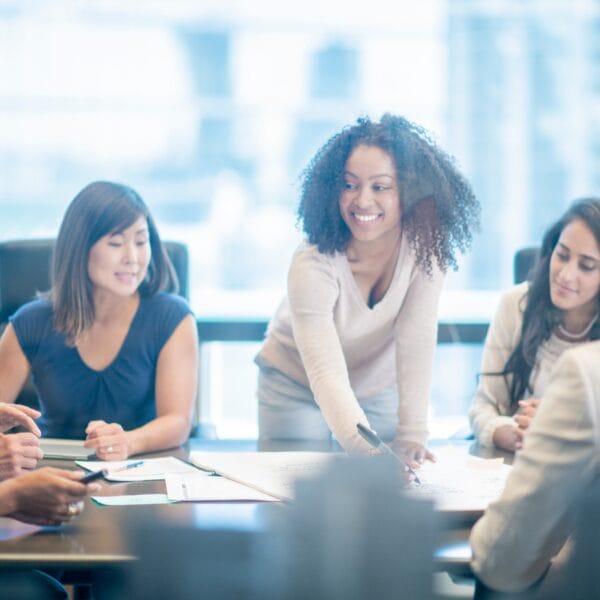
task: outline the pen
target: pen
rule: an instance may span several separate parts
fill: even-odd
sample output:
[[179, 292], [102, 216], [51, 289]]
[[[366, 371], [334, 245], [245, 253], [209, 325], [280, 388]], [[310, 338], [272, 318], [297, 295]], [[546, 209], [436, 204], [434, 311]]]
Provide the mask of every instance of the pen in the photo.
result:
[[376, 433], [360, 423], [358, 423], [357, 428], [358, 432], [371, 446], [379, 451], [392, 456], [404, 467], [404, 470], [413, 475], [414, 480], [417, 484], [421, 483], [414, 470], [407, 465], [391, 448], [380, 439]]
[[91, 472], [87, 474], [79, 480], [81, 483], [86, 484], [90, 483], [105, 476], [107, 473], [106, 469], [102, 469], [97, 471]]
[[138, 460], [140, 461], [133, 462], [115, 469], [108, 469], [109, 474], [110, 473], [119, 472], [125, 470], [133, 468], [140, 466], [144, 464], [144, 460]]
[[123, 466], [115, 469], [103, 469], [89, 473], [80, 479], [81, 483], [87, 484], [101, 478], [113, 473], [137, 467], [143, 465], [145, 461], [141, 460]]

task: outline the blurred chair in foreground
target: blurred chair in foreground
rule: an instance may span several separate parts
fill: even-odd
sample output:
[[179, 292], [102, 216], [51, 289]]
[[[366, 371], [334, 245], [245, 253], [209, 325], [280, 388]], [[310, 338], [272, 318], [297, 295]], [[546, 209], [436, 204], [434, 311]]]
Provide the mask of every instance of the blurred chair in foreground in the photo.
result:
[[397, 463], [388, 457], [351, 458], [344, 456], [334, 460], [326, 472], [316, 479], [299, 482], [296, 487], [296, 499], [288, 514], [281, 514], [281, 519], [274, 529], [274, 535], [263, 538], [271, 547], [264, 553], [275, 566], [276, 578], [271, 578], [273, 597], [322, 599], [333, 598], [356, 600], [365, 598], [392, 599], [426, 599], [432, 597], [434, 519], [432, 502], [407, 497], [403, 492]]

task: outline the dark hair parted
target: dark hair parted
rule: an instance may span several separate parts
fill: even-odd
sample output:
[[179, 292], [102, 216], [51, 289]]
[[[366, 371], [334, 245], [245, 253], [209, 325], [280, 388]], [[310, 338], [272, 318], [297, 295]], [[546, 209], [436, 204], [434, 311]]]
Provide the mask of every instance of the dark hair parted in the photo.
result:
[[[543, 238], [539, 256], [531, 273], [529, 290], [524, 300], [525, 304], [521, 334], [518, 344], [509, 357], [502, 375], [506, 377], [512, 374], [512, 380], [509, 384], [511, 408], [514, 412], [517, 408], [519, 400], [523, 398], [527, 391], [531, 392], [529, 381], [539, 348], [543, 342], [550, 337], [555, 327], [560, 323], [563, 312], [552, 303], [550, 292], [550, 263], [552, 254], [565, 227], [574, 220], [581, 220], [586, 224], [600, 246], [600, 198], [590, 197], [575, 201], [559, 220], [548, 229]], [[596, 321], [590, 333], [590, 340], [600, 339], [600, 322]]]
[[176, 292], [178, 287], [177, 277], [169, 258], [162, 244], [155, 224], [146, 205], [137, 192], [125, 185], [110, 182], [98, 181], [87, 185], [72, 201], [64, 215], [54, 249], [52, 263], [52, 286], [48, 297], [53, 307], [55, 327], [59, 332], [64, 333], [71, 342], [93, 323], [95, 317], [93, 286], [88, 274], [88, 261], [91, 248], [103, 236], [124, 231], [142, 216], [147, 220], [151, 257], [146, 277], [137, 291], [144, 296], [149, 296], [161, 291]]
[[378, 147], [390, 155], [395, 164], [402, 215], [402, 230], [408, 237], [409, 244], [414, 252], [418, 266], [426, 273], [431, 274], [434, 259], [443, 272], [450, 266], [456, 269], [455, 249], [465, 252], [472, 240], [472, 231], [478, 229], [480, 207], [469, 184], [456, 167], [452, 158], [436, 146], [424, 129], [402, 117], [386, 114], [377, 123], [366, 117], [359, 118], [356, 123], [331, 137], [317, 152], [301, 175], [301, 199], [297, 215], [309, 242], [317, 245], [320, 252], [329, 254], [345, 250], [351, 238], [351, 233], [341, 215], [339, 202], [344, 186], [344, 173], [347, 160], [354, 149], [361, 145]]

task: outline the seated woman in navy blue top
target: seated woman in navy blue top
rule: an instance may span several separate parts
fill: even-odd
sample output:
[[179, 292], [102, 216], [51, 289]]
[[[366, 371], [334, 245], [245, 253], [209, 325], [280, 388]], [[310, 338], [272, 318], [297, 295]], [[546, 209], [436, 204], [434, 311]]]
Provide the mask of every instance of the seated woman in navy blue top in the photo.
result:
[[43, 436], [80, 439], [103, 460], [120, 460], [134, 454], [181, 445], [189, 435], [193, 402], [197, 386], [198, 346], [195, 320], [186, 302], [172, 293], [177, 288], [177, 279], [148, 209], [136, 191], [123, 185], [107, 182], [95, 182], [84, 188], [70, 204], [61, 225], [54, 252], [52, 270], [52, 287], [47, 297], [26, 304], [13, 315], [0, 341], [0, 401], [13, 403], [30, 372], [39, 396], [42, 414], [39, 423]]

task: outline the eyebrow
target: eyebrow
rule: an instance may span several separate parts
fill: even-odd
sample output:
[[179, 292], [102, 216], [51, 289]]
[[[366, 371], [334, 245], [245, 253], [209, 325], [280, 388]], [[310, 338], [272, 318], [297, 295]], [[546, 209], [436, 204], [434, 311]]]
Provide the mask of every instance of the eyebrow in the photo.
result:
[[[580, 254], [579, 256], [584, 259], [592, 261], [596, 263], [600, 263], [600, 257], [596, 257], [584, 254]], [[561, 248], [562, 249], [571, 252], [571, 249], [563, 243], [559, 241], [558, 244]]]
[[[135, 231], [135, 235], [137, 235], [143, 233], [148, 233], [150, 229], [146, 226], [145, 226]], [[112, 237], [113, 236], [119, 235], [123, 235], [126, 228], [122, 228], [124, 229], [116, 230], [112, 231], [109, 235]]]
[[[395, 179], [395, 176], [387, 173], [383, 173], [379, 174], [375, 174], [367, 179], [372, 180], [381, 177], [387, 177], [391, 179]], [[346, 170], [344, 171], [345, 175], [349, 175], [355, 178], [359, 179], [359, 176], [356, 175], [350, 171]]]

